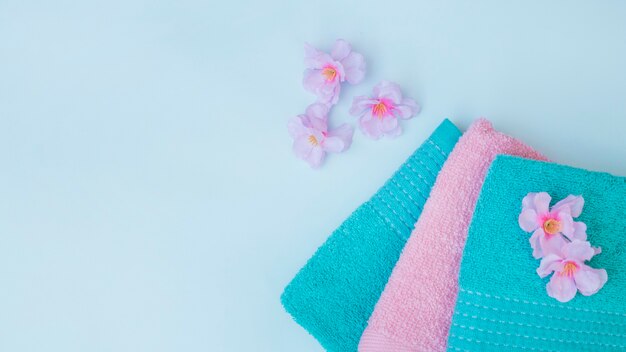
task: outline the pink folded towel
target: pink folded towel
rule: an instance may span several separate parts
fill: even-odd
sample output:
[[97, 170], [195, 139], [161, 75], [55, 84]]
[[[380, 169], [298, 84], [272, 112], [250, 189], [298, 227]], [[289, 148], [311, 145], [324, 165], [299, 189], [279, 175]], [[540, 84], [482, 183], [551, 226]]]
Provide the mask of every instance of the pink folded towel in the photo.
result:
[[378, 302], [359, 343], [359, 352], [444, 351], [458, 289], [458, 274], [460, 261], [474, 208], [488, 168], [498, 154], [509, 154], [533, 159], [546, 160], [543, 156], [516, 140], [494, 130], [489, 121], [480, 119], [473, 123], [456, 145], [438, 176], [429, 198]]

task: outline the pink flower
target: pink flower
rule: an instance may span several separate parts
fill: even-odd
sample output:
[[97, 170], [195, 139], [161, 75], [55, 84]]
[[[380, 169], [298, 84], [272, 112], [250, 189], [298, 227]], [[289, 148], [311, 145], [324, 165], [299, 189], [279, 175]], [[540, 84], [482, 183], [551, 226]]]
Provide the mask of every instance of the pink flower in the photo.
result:
[[575, 240], [564, 245], [558, 253], [552, 253], [547, 255], [543, 258], [537, 271], [540, 277], [544, 278], [554, 272], [554, 273], [546, 287], [548, 295], [556, 299], [561, 302], [567, 302], [574, 298], [577, 291], [586, 296], [592, 295], [599, 291], [607, 281], [608, 277], [605, 269], [595, 269], [588, 266], [583, 262], [590, 260], [595, 253], [594, 248], [586, 241]]
[[527, 232], [534, 232], [530, 239], [530, 243], [533, 250], [533, 256], [538, 259], [550, 253], [557, 253], [567, 242], [565, 236], [570, 240], [578, 240], [585, 241], [587, 237], [585, 224], [581, 222], [575, 222], [572, 218], [577, 217], [581, 214], [584, 203], [584, 199], [580, 196], [575, 196], [571, 195], [555, 204], [550, 210], [549, 208], [551, 197], [546, 192], [539, 193], [529, 193], [522, 201], [522, 211], [518, 219], [520, 227]]
[[401, 134], [401, 128], [398, 122], [398, 118], [404, 119], [408, 119], [419, 112], [420, 108], [414, 100], [409, 98], [403, 98], [400, 88], [397, 84], [386, 81], [382, 81], [373, 88], [373, 97], [359, 96], [354, 98], [352, 106], [349, 113], [354, 116], [360, 116], [359, 125], [362, 132], [368, 137], [372, 139], [378, 139], [384, 135], [395, 137]]
[[330, 54], [325, 53], [316, 49], [308, 44], [305, 44], [305, 63], [306, 69], [304, 75], [303, 84], [306, 89], [314, 93], [318, 97], [319, 102], [331, 105], [337, 103], [339, 95], [341, 82], [347, 81], [351, 84], [358, 84], [363, 80], [366, 67], [365, 61], [363, 55], [353, 52], [349, 43], [339, 38], [335, 43]]
[[329, 110], [329, 106], [319, 103], [315, 103], [308, 107], [304, 115], [299, 115], [291, 119], [288, 124], [288, 128], [290, 135], [294, 138], [293, 149], [297, 157], [306, 161], [314, 168], [318, 168], [321, 164], [327, 152], [339, 153], [344, 151], [350, 147], [352, 140], [353, 130], [351, 126], [344, 124], [331, 131], [328, 130], [327, 121], [327, 117]]

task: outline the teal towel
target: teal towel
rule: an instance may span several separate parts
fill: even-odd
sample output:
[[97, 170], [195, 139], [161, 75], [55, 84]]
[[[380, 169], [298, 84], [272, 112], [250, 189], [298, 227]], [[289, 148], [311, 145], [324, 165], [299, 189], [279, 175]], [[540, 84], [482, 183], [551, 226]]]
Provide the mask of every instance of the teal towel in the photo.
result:
[[[483, 186], [470, 229], [461, 264], [458, 295], [448, 341], [448, 351], [625, 351], [626, 345], [626, 178], [559, 165], [500, 155], [493, 163]], [[578, 293], [574, 299], [564, 304], [548, 296], [545, 287], [550, 277], [542, 279], [535, 273], [540, 261], [533, 258], [529, 240], [530, 234], [519, 228], [518, 221], [523, 197], [532, 192], [548, 192], [554, 202], [571, 194], [584, 196], [585, 202], [582, 214], [577, 220], [587, 223], [588, 240], [594, 245], [602, 247], [602, 253], [593, 257], [589, 265], [595, 268], [605, 268], [608, 274], [608, 281], [599, 292], [591, 296], [584, 296]]]
[[360, 337], [395, 264], [420, 214], [438, 173], [462, 133], [449, 120], [444, 120], [431, 136], [421, 146], [370, 199], [353, 212], [316, 252], [285, 289], [281, 298], [282, 304], [298, 323], [306, 329], [329, 351], [356, 351]]

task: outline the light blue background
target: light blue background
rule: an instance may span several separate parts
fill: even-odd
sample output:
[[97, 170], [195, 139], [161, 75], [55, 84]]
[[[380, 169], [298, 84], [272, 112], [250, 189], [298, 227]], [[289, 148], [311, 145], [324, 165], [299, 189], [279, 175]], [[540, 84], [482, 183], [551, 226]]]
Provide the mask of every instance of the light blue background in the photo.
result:
[[[445, 116], [464, 128], [477, 116], [488, 116], [497, 128], [522, 139], [558, 162], [626, 175], [626, 3], [618, 1], [255, 1], [46, 1], [0, 0], [0, 351], [320, 351], [319, 345], [282, 310], [278, 300], [283, 287], [335, 227], [382, 184]], [[301, 88], [303, 42], [328, 50], [337, 36], [347, 39], [368, 61], [367, 79], [360, 85], [346, 88], [331, 116], [333, 124], [354, 121], [347, 113], [352, 96], [368, 93], [381, 78], [396, 81], [425, 107], [418, 117], [405, 123], [405, 134], [396, 140], [370, 141], [357, 132], [353, 147], [344, 154], [331, 156], [322, 170], [314, 171], [292, 156], [285, 123], [315, 99]]]

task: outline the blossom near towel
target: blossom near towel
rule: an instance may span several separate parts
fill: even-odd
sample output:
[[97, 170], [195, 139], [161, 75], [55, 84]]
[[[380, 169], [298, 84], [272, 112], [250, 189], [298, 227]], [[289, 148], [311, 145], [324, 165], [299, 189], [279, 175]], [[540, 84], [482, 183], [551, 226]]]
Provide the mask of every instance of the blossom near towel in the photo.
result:
[[[448, 341], [448, 351], [622, 351], [626, 350], [626, 245], [626, 178], [560, 165], [500, 155], [492, 164], [480, 195], [467, 239], [460, 270], [459, 291]], [[522, 201], [530, 192], [545, 192], [555, 199], [563, 199], [570, 195], [584, 196], [584, 209], [576, 220], [586, 223], [586, 237], [591, 243], [601, 245], [602, 251], [589, 260], [589, 266], [606, 269], [608, 279], [600, 290], [591, 295], [579, 294], [563, 303], [550, 297], [550, 277], [539, 278], [536, 261], [529, 246], [529, 234], [519, 226], [518, 217], [522, 208]], [[561, 272], [552, 275], [574, 274], [583, 268], [568, 267], [566, 263]], [[588, 246], [573, 251], [568, 248], [562, 252], [587, 253], [585, 260], [592, 254]]]

